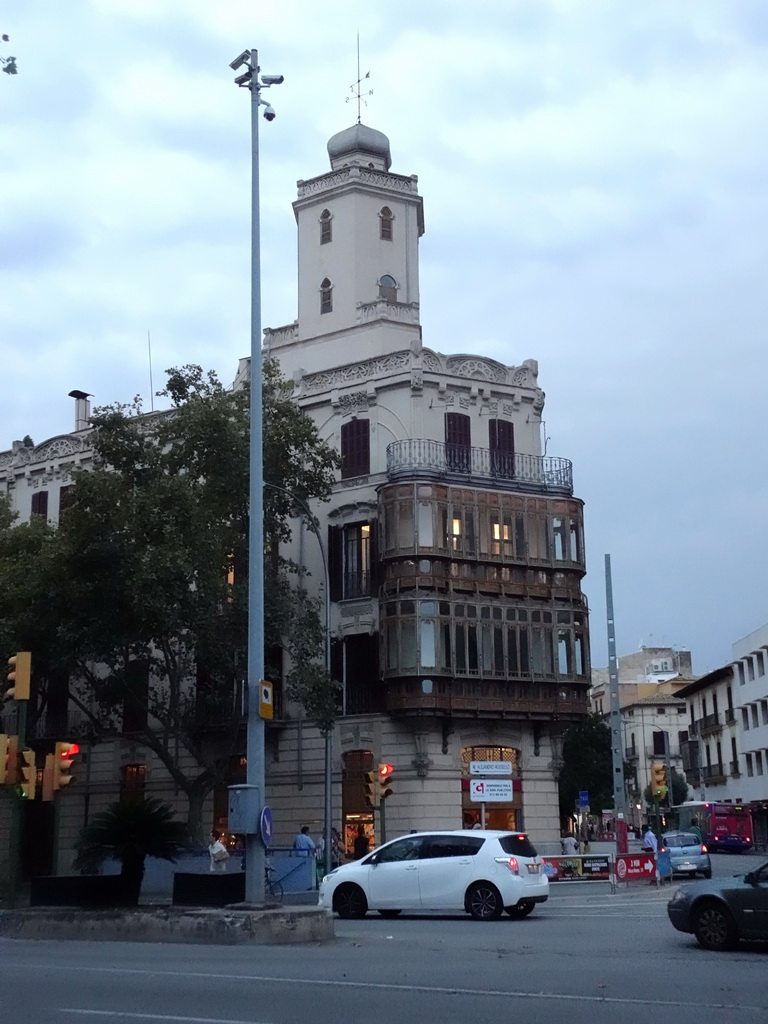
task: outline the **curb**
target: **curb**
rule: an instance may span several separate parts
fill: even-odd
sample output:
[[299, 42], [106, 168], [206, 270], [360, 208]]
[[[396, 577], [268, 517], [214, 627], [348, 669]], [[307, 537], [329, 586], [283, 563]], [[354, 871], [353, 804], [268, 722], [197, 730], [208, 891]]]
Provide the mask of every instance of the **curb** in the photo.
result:
[[148, 909], [112, 909], [100, 911], [69, 908], [33, 908], [22, 910], [0, 911], [0, 936], [13, 939], [72, 939], [88, 941], [109, 941], [233, 945], [263, 945], [325, 942], [335, 938], [333, 917], [327, 909], [316, 907], [253, 909], [196, 909], [163, 907]]

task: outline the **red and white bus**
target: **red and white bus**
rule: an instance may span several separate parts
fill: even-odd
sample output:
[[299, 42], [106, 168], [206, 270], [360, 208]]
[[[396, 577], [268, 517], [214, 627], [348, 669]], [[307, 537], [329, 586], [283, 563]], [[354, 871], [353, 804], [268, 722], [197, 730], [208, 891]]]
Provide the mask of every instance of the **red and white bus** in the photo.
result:
[[732, 803], [708, 801], [689, 801], [670, 809], [669, 815], [675, 828], [681, 831], [689, 831], [694, 817], [702, 836], [702, 840], [711, 852], [723, 851], [742, 852], [752, 848], [754, 836], [751, 812], [746, 806]]

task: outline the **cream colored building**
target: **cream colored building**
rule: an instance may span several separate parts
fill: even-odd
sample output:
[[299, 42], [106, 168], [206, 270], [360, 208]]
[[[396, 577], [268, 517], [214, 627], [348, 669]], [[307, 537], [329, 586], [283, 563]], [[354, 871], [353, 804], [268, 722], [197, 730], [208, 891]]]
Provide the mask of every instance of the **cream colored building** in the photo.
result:
[[[574, 496], [570, 461], [542, 455], [543, 398], [534, 358], [506, 364], [473, 353], [443, 354], [442, 343], [422, 340], [419, 312], [419, 242], [425, 223], [416, 177], [393, 173], [387, 137], [359, 123], [330, 139], [330, 170], [298, 184], [298, 320], [265, 332], [265, 348], [295, 385], [295, 399], [344, 461], [330, 502], [315, 507], [329, 571], [326, 589], [319, 540], [297, 519], [290, 554], [309, 570], [304, 581], [330, 603], [333, 673], [343, 684], [343, 698], [332, 744], [333, 821], [349, 839], [359, 824], [380, 840], [382, 822], [365, 802], [364, 774], [382, 760], [394, 766], [393, 792], [386, 804], [388, 836], [418, 828], [457, 828], [480, 818], [484, 809], [470, 796], [470, 762], [498, 760], [510, 762], [510, 796], [484, 808], [487, 825], [527, 829], [537, 843], [555, 842], [559, 835], [557, 783], [562, 731], [588, 711], [589, 657], [588, 610], [580, 585], [585, 569], [582, 501]], [[289, 844], [300, 826], [323, 829], [324, 739], [285, 698], [276, 680], [277, 716], [266, 735], [266, 799], [273, 811], [276, 844]], [[161, 766], [134, 743], [124, 738], [85, 749], [77, 784], [59, 795], [59, 871], [69, 867], [73, 839], [83, 822], [139, 777], [146, 792], [182, 806]], [[0, 457], [0, 484], [22, 517], [43, 513], [54, 521], [73, 466], [88, 466], [87, 396], [76, 393], [76, 431], [37, 445], [18, 443]], [[60, 736], [62, 722], [78, 727], [66, 705], [42, 730], [37, 742]], [[210, 822], [225, 826], [226, 790], [219, 791], [210, 804]], [[235, 385], [248, 374], [248, 361], [242, 359]]]

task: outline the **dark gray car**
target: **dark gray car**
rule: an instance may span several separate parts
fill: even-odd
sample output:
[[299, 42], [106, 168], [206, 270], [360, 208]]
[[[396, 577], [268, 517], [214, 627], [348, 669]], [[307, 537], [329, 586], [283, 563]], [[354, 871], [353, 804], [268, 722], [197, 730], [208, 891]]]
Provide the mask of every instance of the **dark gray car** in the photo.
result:
[[700, 945], [709, 950], [725, 950], [733, 948], [740, 939], [768, 939], [768, 861], [759, 867], [743, 876], [694, 882], [678, 889], [669, 902], [667, 908], [670, 921], [677, 930], [695, 935]]
[[706, 847], [698, 836], [692, 833], [680, 832], [670, 832], [662, 835], [662, 849], [668, 850], [673, 874], [685, 874], [693, 878], [697, 873], [706, 878], [711, 878], [712, 872], [709, 854]]

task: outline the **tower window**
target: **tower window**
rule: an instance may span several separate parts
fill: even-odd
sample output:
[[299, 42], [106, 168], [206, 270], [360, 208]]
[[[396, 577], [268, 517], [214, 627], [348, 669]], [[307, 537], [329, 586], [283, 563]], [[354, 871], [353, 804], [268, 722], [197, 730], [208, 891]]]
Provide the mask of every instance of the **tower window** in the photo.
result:
[[379, 280], [379, 297], [388, 301], [394, 302], [397, 301], [397, 284], [394, 278], [390, 275], [383, 275]]
[[321, 282], [320, 291], [320, 314], [330, 313], [333, 307], [332, 302], [332, 283], [326, 278]]
[[368, 474], [370, 470], [370, 425], [368, 419], [353, 419], [341, 426], [341, 450], [342, 464], [341, 475], [343, 479]]
[[385, 206], [381, 210], [379, 215], [380, 219], [380, 238], [383, 240], [393, 241], [393, 215], [391, 209]]
[[332, 232], [331, 215], [330, 210], [326, 209], [320, 214], [320, 224], [321, 228], [320, 233], [320, 243], [324, 244], [332, 242]]

